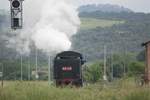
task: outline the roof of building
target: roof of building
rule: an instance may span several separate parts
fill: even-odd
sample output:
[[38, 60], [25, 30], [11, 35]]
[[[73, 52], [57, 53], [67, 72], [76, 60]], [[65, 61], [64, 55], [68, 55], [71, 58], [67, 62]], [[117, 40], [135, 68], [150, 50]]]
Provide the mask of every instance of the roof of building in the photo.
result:
[[150, 41], [149, 41], [142, 43], [142, 46], [144, 46], [150, 43]]

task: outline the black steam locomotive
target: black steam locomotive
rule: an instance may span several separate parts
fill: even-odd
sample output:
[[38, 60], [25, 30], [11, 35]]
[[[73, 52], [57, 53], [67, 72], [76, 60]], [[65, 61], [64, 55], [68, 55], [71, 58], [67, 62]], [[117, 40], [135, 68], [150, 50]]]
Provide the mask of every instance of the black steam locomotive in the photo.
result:
[[54, 77], [56, 84], [56, 86], [68, 85], [69, 84], [77, 86], [83, 86], [82, 71], [82, 65], [84, 64], [85, 60], [83, 58], [82, 54], [78, 53], [79, 52], [70, 51], [67, 51], [57, 54], [54, 60]]

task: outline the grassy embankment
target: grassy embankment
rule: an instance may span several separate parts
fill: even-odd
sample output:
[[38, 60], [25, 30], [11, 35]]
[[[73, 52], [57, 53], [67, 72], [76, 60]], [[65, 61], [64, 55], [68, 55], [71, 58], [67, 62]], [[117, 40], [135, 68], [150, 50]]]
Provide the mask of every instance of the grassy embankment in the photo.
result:
[[91, 18], [81, 18], [81, 29], [95, 29], [97, 27], [102, 27], [102, 28], [106, 27], [110, 27], [114, 25], [121, 24], [122, 24], [126, 21], [112, 20], [99, 19]]
[[104, 87], [100, 84], [86, 86], [82, 88], [68, 88], [70, 87], [62, 88], [57, 88], [53, 86], [48, 85], [48, 83], [46, 82], [7, 82], [3, 88], [0, 88], [0, 100], [150, 100], [150, 88], [146, 87], [138, 87], [134, 85], [132, 81], [131, 81], [125, 80], [127, 81], [121, 81], [110, 84]]

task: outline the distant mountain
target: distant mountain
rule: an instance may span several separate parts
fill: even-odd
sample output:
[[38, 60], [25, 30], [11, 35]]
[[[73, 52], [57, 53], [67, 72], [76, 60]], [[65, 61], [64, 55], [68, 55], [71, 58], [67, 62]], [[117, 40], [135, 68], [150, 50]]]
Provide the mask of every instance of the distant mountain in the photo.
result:
[[99, 5], [93, 4], [89, 4], [91, 5], [85, 5], [78, 8], [78, 9], [80, 13], [83, 12], [93, 12], [97, 11], [106, 12], [116, 12], [114, 13], [118, 12], [116, 13], [125, 12], [133, 12], [133, 11], [127, 8], [120, 6], [116, 5], [104, 4], [97, 4]]
[[116, 54], [122, 54], [126, 53], [127, 54], [131, 54], [135, 55], [142, 51], [145, 48], [141, 47], [142, 42], [149, 41], [150, 39], [150, 14], [141, 13], [129, 12], [106, 12], [98, 11], [95, 11], [91, 12], [80, 12], [80, 16], [82, 24], [80, 29], [76, 35], [73, 38], [72, 44], [73, 50], [75, 50], [82, 53], [87, 59], [87, 61], [93, 61], [99, 59], [103, 59], [104, 49], [103, 51], [104, 45], [107, 45], [107, 52], [108, 56], [112, 52]]

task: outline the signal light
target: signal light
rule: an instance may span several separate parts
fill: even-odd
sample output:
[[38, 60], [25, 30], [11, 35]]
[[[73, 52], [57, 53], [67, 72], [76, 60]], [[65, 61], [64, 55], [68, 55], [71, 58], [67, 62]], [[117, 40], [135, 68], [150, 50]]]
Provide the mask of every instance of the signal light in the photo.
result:
[[19, 8], [20, 6], [20, 2], [18, 0], [14, 0], [13, 2], [12, 0], [12, 6], [15, 8]]
[[13, 26], [15, 27], [19, 27], [19, 18], [13, 18]]

